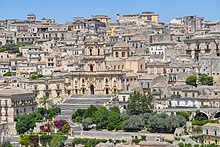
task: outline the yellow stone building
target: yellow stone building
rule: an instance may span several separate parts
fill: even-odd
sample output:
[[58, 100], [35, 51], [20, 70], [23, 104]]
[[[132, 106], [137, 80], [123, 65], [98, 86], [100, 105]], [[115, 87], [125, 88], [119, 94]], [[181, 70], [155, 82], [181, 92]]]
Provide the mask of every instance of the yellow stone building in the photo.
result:
[[205, 124], [203, 127], [203, 134], [204, 144], [215, 144], [219, 146], [220, 144], [220, 124], [218, 123], [207, 123], [209, 124]]
[[93, 41], [89, 41], [85, 43], [85, 48], [83, 52], [82, 69], [77, 71], [53, 73], [54, 74], [43, 79], [33, 80], [26, 80], [19, 82], [19, 86], [29, 90], [33, 90], [38, 98], [43, 96], [47, 96], [51, 98], [55, 98], [70, 95], [110, 95], [117, 91], [123, 90], [123, 84], [122, 80], [124, 73], [119, 70], [111, 70], [106, 63], [106, 57], [104, 56], [104, 52], [103, 48], [105, 43]]
[[151, 22], [158, 23], [159, 21], [159, 15], [153, 12], [143, 12], [140, 14], [132, 14], [119, 16], [119, 18], [118, 18], [120, 23], [127, 22], [134, 22], [138, 24], [145, 24], [149, 22]]

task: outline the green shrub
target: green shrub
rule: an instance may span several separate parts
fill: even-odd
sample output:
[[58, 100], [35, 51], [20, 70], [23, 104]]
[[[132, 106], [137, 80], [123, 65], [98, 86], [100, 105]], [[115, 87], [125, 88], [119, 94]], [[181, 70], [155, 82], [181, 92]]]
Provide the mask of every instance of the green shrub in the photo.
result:
[[218, 123], [218, 120], [192, 120], [192, 125], [197, 125], [202, 126], [208, 123]]
[[165, 142], [167, 142], [172, 144], [174, 141], [174, 140], [165, 139]]
[[34, 74], [30, 76], [30, 79], [35, 80], [33, 79], [38, 79], [44, 77], [43, 75], [39, 74], [35, 75], [37, 74]]
[[50, 147], [63, 147], [64, 145], [65, 140], [66, 142], [67, 136], [54, 135], [52, 139], [50, 141]]
[[9, 72], [7, 72], [2, 76], [12, 76], [12, 74], [9, 70]]
[[44, 135], [46, 134], [40, 136], [40, 141], [42, 145], [43, 146], [47, 146], [48, 143], [49, 145], [50, 140], [51, 142], [52, 136], [50, 135]]
[[83, 138], [74, 138], [73, 144], [75, 145], [79, 145], [80, 144], [85, 146], [83, 147], [87, 146], [88, 147], [93, 147], [100, 143], [101, 142], [105, 143], [109, 140], [103, 139], [97, 139]]

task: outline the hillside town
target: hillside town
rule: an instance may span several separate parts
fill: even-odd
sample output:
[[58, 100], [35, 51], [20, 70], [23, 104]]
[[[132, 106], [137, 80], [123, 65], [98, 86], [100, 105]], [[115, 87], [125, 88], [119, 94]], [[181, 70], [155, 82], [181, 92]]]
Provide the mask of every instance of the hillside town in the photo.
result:
[[220, 45], [220, 21], [210, 21], [201, 16], [186, 16], [172, 19], [168, 22], [160, 22], [158, 13], [146, 11], [138, 14], [116, 14], [116, 21], [106, 15], [93, 15], [89, 18], [81, 17], [76, 17], [61, 24], [50, 18], [38, 18], [36, 14], [31, 13], [22, 19], [12, 19], [0, 20], [0, 143], [6, 146], [50, 146], [54, 147], [71, 146], [126, 147], [134, 146], [139, 147], [166, 147], [177, 146], [184, 147], [193, 146], [214, 147], [220, 145]]

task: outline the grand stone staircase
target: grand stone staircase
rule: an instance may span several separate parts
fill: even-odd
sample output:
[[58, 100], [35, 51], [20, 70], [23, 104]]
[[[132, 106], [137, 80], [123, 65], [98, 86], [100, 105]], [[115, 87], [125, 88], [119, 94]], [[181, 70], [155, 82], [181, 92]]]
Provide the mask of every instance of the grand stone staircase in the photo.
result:
[[73, 95], [73, 96], [66, 98], [60, 106], [61, 110], [61, 114], [56, 117], [56, 119], [61, 119], [70, 120], [71, 116], [75, 110], [81, 108], [79, 109], [87, 108], [91, 105], [98, 106], [104, 105], [108, 103], [111, 99], [111, 96], [104, 96], [86, 95]]

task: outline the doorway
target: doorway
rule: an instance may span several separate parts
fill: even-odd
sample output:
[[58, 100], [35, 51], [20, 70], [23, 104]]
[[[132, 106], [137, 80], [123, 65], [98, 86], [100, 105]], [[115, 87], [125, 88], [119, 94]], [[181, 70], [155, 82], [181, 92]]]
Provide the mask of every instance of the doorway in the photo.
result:
[[90, 88], [90, 94], [93, 95], [94, 95], [94, 85], [91, 85]]

